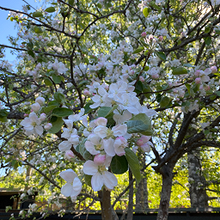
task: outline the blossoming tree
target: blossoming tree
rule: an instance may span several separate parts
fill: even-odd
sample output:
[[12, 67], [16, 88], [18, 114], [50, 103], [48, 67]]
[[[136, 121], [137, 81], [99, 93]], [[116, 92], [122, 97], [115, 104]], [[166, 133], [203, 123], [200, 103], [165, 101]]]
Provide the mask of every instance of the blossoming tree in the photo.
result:
[[[167, 219], [174, 168], [177, 162], [184, 154], [202, 146], [219, 148], [219, 99], [220, 95], [218, 66], [219, 58], [219, 2], [214, 0], [208, 1], [171, 1], [167, 0], [145, 1], [131, 0], [117, 1], [97, 0], [91, 1], [60, 0], [48, 1], [39, 9], [32, 8], [26, 1], [22, 12], [0, 6], [1, 10], [9, 10], [9, 19], [16, 22], [18, 26], [18, 36], [9, 38], [12, 45], [1, 45], [2, 58], [0, 66], [1, 74], [1, 104], [0, 117], [2, 129], [2, 137], [1, 156], [4, 161], [1, 165], [15, 167], [27, 165], [38, 171], [43, 178], [39, 185], [48, 180], [55, 194], [57, 188], [66, 197], [70, 197], [72, 201], [76, 201], [84, 183], [98, 193], [102, 208], [102, 218], [106, 220], [116, 218], [111, 208], [110, 192], [117, 186], [117, 174], [122, 174], [130, 170], [138, 183], [142, 180], [137, 152], [144, 154], [152, 150], [154, 170], [162, 175], [163, 180], [158, 219]], [[19, 63], [13, 67], [4, 58], [4, 48], [10, 48], [17, 52]], [[65, 180], [65, 184], [59, 185], [59, 179]]]

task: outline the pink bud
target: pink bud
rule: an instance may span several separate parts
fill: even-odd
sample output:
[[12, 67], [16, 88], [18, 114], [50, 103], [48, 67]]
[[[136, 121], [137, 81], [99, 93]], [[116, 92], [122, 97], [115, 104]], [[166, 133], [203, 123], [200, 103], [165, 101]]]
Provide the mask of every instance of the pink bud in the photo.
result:
[[85, 96], [91, 95], [90, 94], [90, 93], [86, 88], [83, 92]]
[[159, 78], [159, 74], [155, 73], [154, 73], [150, 76], [154, 79], [158, 79]]
[[45, 113], [41, 113], [43, 114], [40, 114], [40, 120], [43, 121], [46, 119], [47, 115]]
[[212, 73], [217, 73], [217, 67], [216, 66], [213, 66], [211, 67]]
[[198, 77], [199, 75], [200, 77], [200, 70], [196, 70], [194, 74], [194, 75]]
[[142, 139], [140, 139], [142, 138], [138, 139], [136, 143], [138, 146], [142, 146], [144, 143]]
[[30, 115], [28, 114], [24, 114], [24, 117], [28, 117]]
[[210, 86], [208, 85], [206, 85], [204, 89], [206, 90], [204, 91], [209, 91], [210, 90]]
[[94, 122], [96, 126], [100, 125], [105, 126], [107, 125], [107, 119], [103, 117], [98, 117], [100, 118], [97, 118]]
[[196, 84], [200, 84], [201, 82], [201, 78], [196, 78], [195, 81]]
[[98, 154], [94, 157], [94, 162], [98, 165], [100, 165], [104, 163], [106, 159], [106, 155]]
[[161, 42], [163, 40], [163, 36], [159, 36], [158, 38]]
[[70, 150], [67, 150], [65, 153], [65, 157], [68, 159], [74, 158], [75, 157], [74, 153]]
[[141, 82], [144, 82], [145, 80], [143, 76], [140, 76], [139, 79]]
[[141, 36], [144, 37], [146, 37], [147, 33], [146, 35], [146, 32], [142, 32]]
[[52, 124], [51, 123], [47, 123], [44, 127], [45, 130], [50, 130], [48, 129], [52, 128]]
[[151, 149], [148, 143], [146, 143], [142, 145], [141, 148], [143, 151], [149, 153]]

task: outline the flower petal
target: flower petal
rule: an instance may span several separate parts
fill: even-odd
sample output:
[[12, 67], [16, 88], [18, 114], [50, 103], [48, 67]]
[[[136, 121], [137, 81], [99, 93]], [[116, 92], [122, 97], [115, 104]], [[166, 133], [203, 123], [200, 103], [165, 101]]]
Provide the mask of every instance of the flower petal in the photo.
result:
[[68, 197], [71, 196], [71, 195], [73, 191], [73, 189], [72, 184], [68, 183], [67, 183], [61, 188], [61, 192], [64, 196]]
[[102, 188], [103, 184], [104, 180], [103, 182], [103, 177], [100, 173], [96, 173], [92, 178], [91, 180], [91, 184], [94, 191], [100, 191]]
[[72, 183], [77, 176], [77, 175], [72, 169], [68, 169], [64, 171], [63, 171], [59, 174], [61, 178], [62, 178], [68, 183], [72, 184]]
[[83, 167], [83, 172], [88, 175], [95, 175], [98, 171], [98, 165], [96, 165], [93, 161], [89, 160], [87, 161], [86, 161]]
[[77, 177], [76, 177], [73, 182], [73, 186], [72, 184], [73, 188], [73, 190], [71, 196], [71, 197], [75, 197], [76, 196], [80, 193], [82, 188], [82, 184], [79, 178]]
[[111, 138], [107, 139], [108, 140], [104, 139], [103, 141], [104, 147], [104, 149], [107, 155], [111, 156], [111, 157], [115, 156], [115, 152], [114, 148], [113, 144], [114, 146], [114, 140]]
[[106, 171], [101, 175], [103, 176], [104, 184], [108, 189], [112, 190], [117, 184], [117, 179], [114, 174], [107, 171]]
[[68, 141], [65, 141], [61, 142], [58, 146], [59, 150], [62, 151], [66, 151], [71, 149], [72, 144]]

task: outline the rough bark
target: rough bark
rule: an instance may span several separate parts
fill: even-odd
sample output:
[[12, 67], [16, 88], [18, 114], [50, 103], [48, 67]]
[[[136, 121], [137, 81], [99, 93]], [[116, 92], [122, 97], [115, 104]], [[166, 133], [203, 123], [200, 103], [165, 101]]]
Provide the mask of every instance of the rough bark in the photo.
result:
[[193, 208], [202, 207], [208, 207], [208, 197], [206, 193], [205, 187], [206, 181], [201, 171], [200, 154], [199, 148], [188, 153], [188, 171], [190, 187], [189, 188], [190, 197], [191, 207]]
[[[147, 207], [148, 208], [149, 208], [148, 201], [148, 196], [147, 183], [147, 179], [145, 177], [146, 175], [144, 171], [143, 174], [144, 178], [141, 180], [139, 184], [136, 184], [136, 190], [137, 188], [136, 195], [136, 203], [135, 212], [139, 213], [141, 212], [143, 213]], [[143, 167], [145, 164], [145, 155], [141, 154], [143, 155], [139, 155], [140, 161], [141, 159], [141, 166]]]
[[162, 169], [162, 190], [161, 195], [160, 204], [157, 217], [157, 220], [167, 220], [168, 218], [168, 211], [170, 199], [172, 184], [173, 175], [172, 170], [173, 172], [173, 166], [164, 165]]
[[101, 199], [101, 206], [102, 216], [102, 220], [114, 220], [113, 218], [111, 204], [111, 199], [110, 194], [111, 192], [107, 190], [103, 187], [103, 190], [101, 191], [99, 191], [99, 196]]

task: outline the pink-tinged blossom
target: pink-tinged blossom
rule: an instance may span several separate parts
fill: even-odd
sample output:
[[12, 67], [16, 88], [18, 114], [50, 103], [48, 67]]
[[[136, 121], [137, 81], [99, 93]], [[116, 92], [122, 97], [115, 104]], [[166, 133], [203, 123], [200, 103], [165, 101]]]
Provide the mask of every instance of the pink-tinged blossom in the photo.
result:
[[52, 128], [52, 124], [51, 123], [47, 123], [44, 127], [45, 130], [48, 130]]
[[90, 154], [95, 155], [99, 154], [102, 149], [103, 151], [103, 147], [104, 148], [102, 139], [97, 135], [95, 134], [90, 134], [88, 137], [87, 141], [85, 142], [85, 146], [86, 150], [90, 152]]
[[39, 103], [37, 102], [31, 105], [31, 109], [35, 112], [38, 112], [39, 111], [41, 107]]
[[142, 37], [146, 37], [147, 33], [146, 35], [146, 32], [142, 32], [141, 35]]
[[75, 157], [74, 153], [70, 150], [68, 150], [65, 152], [65, 156], [67, 159], [71, 159]]
[[128, 147], [128, 145], [127, 141], [124, 137], [120, 136], [121, 137], [117, 137], [114, 143], [114, 148], [115, 152], [118, 156], [122, 156], [126, 153], [125, 152], [124, 148]]
[[29, 117], [27, 117], [23, 120], [22, 120], [21, 124], [24, 128], [27, 135], [29, 136], [33, 134], [38, 135], [42, 135], [43, 133], [43, 127], [39, 124], [41, 124], [41, 120], [38, 117], [35, 112], [31, 112], [29, 115]]
[[97, 154], [94, 158], [94, 162], [98, 165], [104, 164], [104, 163], [106, 159], [106, 155], [104, 154]]
[[40, 114], [40, 120], [43, 121], [47, 118], [46, 114], [45, 113], [41, 113], [43, 114]]
[[35, 102], [39, 103], [41, 106], [45, 103], [45, 99], [42, 97], [37, 97], [35, 100]]
[[196, 78], [195, 81], [196, 84], [200, 84], [201, 82], [201, 78]]
[[148, 140], [152, 139], [151, 138], [151, 136], [148, 136], [142, 135], [140, 139], [138, 139], [136, 143], [140, 148], [141, 146], [141, 148], [144, 152], [148, 152], [149, 153], [151, 149], [150, 146], [153, 146], [152, 142]]
[[103, 117], [100, 117], [96, 119], [95, 118], [94, 122], [96, 126], [100, 125], [105, 126], [107, 125], [107, 119]]
[[217, 71], [218, 71], [216, 66], [213, 66], [209, 68], [212, 70], [212, 73], [217, 73]]
[[86, 161], [83, 167], [83, 172], [88, 175], [92, 175], [91, 182], [92, 187], [94, 191], [100, 191], [102, 188], [104, 184], [107, 189], [112, 190], [117, 184], [117, 179], [114, 174], [107, 171], [105, 166], [103, 165], [98, 165], [93, 161], [90, 160]]
[[77, 176], [77, 175], [72, 169], [68, 169], [64, 171], [63, 170], [60, 174], [60, 177], [64, 179], [67, 183], [61, 188], [61, 192], [64, 196], [73, 198], [77, 196], [78, 196], [81, 191], [82, 187], [82, 183], [81, 182]]

